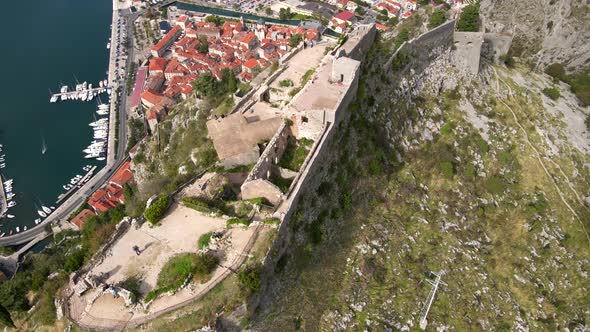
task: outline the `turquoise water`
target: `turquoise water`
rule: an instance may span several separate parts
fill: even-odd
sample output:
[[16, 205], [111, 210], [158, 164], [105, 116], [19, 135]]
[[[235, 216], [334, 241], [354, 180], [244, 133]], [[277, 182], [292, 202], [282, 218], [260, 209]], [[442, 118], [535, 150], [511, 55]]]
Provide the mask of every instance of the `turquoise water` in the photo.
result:
[[[96, 99], [90, 102], [72, 101], [49, 104], [49, 89], [57, 93], [60, 82], [70, 86], [75, 85], [74, 75], [80, 80], [97, 85], [99, 80], [105, 79], [108, 63], [108, 51], [106, 47], [110, 33], [112, 2], [108, 0], [36, 0], [32, 1], [11, 1], [4, 4], [4, 14], [1, 23], [4, 47], [0, 53], [0, 62], [3, 66], [3, 74], [0, 83], [0, 144], [4, 145], [2, 153], [6, 155], [6, 168], [0, 170], [3, 177], [14, 179], [13, 189], [17, 205], [8, 211], [17, 218], [0, 220], [0, 234], [18, 226], [23, 230], [23, 226], [33, 227], [35, 218], [39, 218], [36, 212], [41, 205], [54, 206], [59, 194], [65, 190], [61, 187], [77, 174], [84, 174], [82, 167], [88, 164], [104, 166], [104, 162], [90, 162], [83, 158], [82, 150], [92, 141], [92, 131], [88, 124], [96, 113]], [[46, 154], [41, 153], [43, 140], [47, 147]], [[106, 101], [107, 95], [103, 94], [101, 98]]]

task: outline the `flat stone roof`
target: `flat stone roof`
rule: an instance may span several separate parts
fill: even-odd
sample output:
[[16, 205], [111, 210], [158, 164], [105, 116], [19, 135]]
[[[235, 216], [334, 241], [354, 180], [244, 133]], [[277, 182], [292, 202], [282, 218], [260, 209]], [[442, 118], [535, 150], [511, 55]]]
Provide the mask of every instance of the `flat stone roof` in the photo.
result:
[[[307, 84], [305, 87], [291, 104], [291, 107], [299, 111], [304, 111], [325, 109], [334, 111], [340, 98], [347, 92], [350, 82], [349, 78], [353, 76], [360, 63], [355, 60], [347, 58], [339, 58], [334, 61], [328, 57], [322, 63], [316, 70], [311, 79], [311, 83]], [[337, 66], [337, 72], [345, 74], [344, 82], [333, 82], [332, 77], [333, 66]]]
[[282, 117], [275, 117], [252, 122], [253, 117], [247, 118], [239, 113], [235, 113], [224, 118], [209, 120], [207, 123], [208, 132], [209, 136], [212, 140], [218, 156], [221, 160], [244, 153], [249, 152], [256, 148], [257, 144], [271, 139], [283, 121]]

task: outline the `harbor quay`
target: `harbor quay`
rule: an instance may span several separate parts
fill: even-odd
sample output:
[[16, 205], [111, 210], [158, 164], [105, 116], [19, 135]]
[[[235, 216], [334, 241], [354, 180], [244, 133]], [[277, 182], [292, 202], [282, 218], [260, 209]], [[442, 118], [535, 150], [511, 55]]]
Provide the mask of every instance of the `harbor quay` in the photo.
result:
[[[116, 64], [117, 56], [116, 47], [111, 47], [109, 52], [108, 85], [113, 91], [110, 103], [110, 107], [108, 133], [108, 146], [106, 158], [106, 165], [77, 190], [71, 193], [69, 197], [63, 199], [61, 204], [39, 224], [25, 231], [0, 238], [0, 246], [11, 246], [20, 245], [38, 239], [40, 235], [46, 233], [45, 237], [51, 235], [50, 231], [45, 233], [46, 227], [67, 220], [74, 211], [92, 194], [112, 177], [125, 160], [125, 155], [124, 151], [127, 140], [125, 128], [126, 124], [125, 103], [116, 103], [120, 96], [117, 92], [119, 86], [124, 90], [125, 86], [120, 84], [116, 74], [117, 69]], [[115, 41], [119, 38], [116, 25], [120, 18], [124, 18], [119, 12], [117, 0], [113, 0], [111, 40]], [[116, 139], [116, 133], [119, 129], [120, 136]], [[120, 91], [121, 95], [125, 95], [125, 91]], [[119, 116], [120, 121], [117, 121], [117, 116]], [[115, 144], [119, 144], [117, 148]]]

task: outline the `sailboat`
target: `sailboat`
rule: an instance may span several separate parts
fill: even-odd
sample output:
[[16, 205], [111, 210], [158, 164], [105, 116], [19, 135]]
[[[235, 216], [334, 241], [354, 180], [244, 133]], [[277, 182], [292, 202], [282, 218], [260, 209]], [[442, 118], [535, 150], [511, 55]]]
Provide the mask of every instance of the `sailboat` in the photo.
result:
[[46, 142], [45, 144], [45, 140], [42, 136], [42, 148], [41, 152], [43, 156], [46, 153], [47, 149]]
[[37, 212], [40, 216], [44, 218], [47, 217], [46, 213], [41, 210], [38, 210]]

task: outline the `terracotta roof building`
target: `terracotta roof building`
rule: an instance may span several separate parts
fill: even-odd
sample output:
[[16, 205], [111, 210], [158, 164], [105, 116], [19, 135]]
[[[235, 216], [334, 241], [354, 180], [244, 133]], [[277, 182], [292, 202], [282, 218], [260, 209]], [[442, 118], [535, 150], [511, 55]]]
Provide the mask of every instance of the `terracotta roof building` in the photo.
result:
[[85, 224], [89, 217], [97, 215], [91, 210], [89, 209], [84, 209], [70, 221], [72, 223], [78, 227], [78, 229], [82, 230], [83, 229]]

